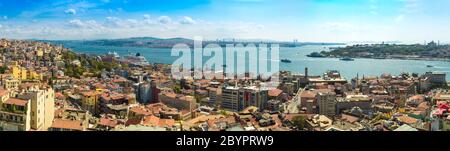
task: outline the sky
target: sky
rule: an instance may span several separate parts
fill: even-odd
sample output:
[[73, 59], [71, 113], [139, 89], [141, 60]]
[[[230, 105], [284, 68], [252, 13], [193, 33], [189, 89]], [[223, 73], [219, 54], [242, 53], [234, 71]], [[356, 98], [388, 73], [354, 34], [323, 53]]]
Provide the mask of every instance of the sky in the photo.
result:
[[266, 39], [284, 41], [291, 41], [295, 39], [305, 42], [366, 42], [399, 41], [407, 43], [421, 43], [432, 40], [450, 43], [450, 8], [450, 1], [446, 0], [21, 0], [0, 0], [0, 38], [24, 39], [74, 40], [129, 38], [130, 37], [149, 37], [172, 38], [177, 37], [192, 38], [198, 36], [211, 40], [226, 38], [247, 39]]

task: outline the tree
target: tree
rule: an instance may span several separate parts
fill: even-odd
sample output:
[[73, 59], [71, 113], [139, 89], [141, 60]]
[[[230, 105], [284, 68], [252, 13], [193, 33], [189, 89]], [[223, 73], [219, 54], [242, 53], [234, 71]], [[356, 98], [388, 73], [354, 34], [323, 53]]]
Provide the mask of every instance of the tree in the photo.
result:
[[181, 93], [181, 89], [180, 86], [176, 85], [172, 87], [172, 90], [176, 93]]
[[228, 113], [224, 110], [220, 110], [219, 112], [221, 115], [228, 116]]
[[296, 128], [299, 130], [304, 130], [306, 128], [306, 124], [307, 124], [305, 116], [295, 116], [292, 121], [293, 121], [293, 124], [298, 127]]
[[2, 66], [1, 68], [0, 66], [0, 74], [4, 74], [6, 72], [7, 68], [6, 66]]
[[121, 63], [122, 69], [127, 70], [129, 69], [129, 65], [125, 63], [123, 63], [122, 65]]

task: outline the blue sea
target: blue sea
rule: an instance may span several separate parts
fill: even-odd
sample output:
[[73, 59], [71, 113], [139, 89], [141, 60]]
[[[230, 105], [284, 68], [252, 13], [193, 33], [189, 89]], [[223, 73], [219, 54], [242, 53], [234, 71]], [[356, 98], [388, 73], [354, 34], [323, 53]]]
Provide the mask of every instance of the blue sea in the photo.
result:
[[[321, 45], [306, 45], [308, 46], [294, 47], [281, 47], [279, 52], [280, 54], [280, 59], [290, 59], [293, 63], [285, 63], [279, 62], [280, 70], [285, 70], [297, 73], [304, 73], [305, 67], [309, 67], [309, 75], [321, 75], [328, 70], [339, 70], [343, 76], [348, 79], [356, 77], [358, 73], [360, 77], [365, 76], [378, 76], [384, 73], [389, 73], [395, 75], [397, 75], [403, 72], [416, 73], [422, 74], [429, 71], [436, 71], [445, 72], [447, 81], [450, 81], [450, 62], [438, 61], [403, 60], [389, 59], [356, 59], [353, 61], [341, 61], [336, 58], [310, 58], [305, 56], [313, 52], [325, 51], [329, 51], [329, 48], [339, 46]], [[131, 53], [139, 53], [143, 56], [151, 63], [157, 63], [172, 64], [178, 57], [171, 56], [171, 49], [167, 48], [153, 48], [131, 47], [96, 46], [84, 45], [66, 45], [64, 46], [74, 50], [74, 52], [101, 55], [114, 51], [122, 56]], [[427, 67], [427, 65], [432, 65], [433, 67]]]

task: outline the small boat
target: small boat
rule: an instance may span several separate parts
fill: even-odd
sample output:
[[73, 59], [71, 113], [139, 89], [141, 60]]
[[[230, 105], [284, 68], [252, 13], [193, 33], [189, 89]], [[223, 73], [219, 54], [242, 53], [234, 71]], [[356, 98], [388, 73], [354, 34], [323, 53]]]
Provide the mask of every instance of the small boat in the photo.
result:
[[307, 57], [318, 58], [324, 58], [325, 56], [317, 52], [314, 52], [308, 55], [307, 56]]
[[288, 59], [281, 59], [280, 61], [284, 63], [291, 63], [292, 61]]
[[435, 66], [429, 65], [426, 66], [429, 68], [431, 68]]
[[343, 57], [345, 58], [341, 58], [340, 60], [345, 61], [354, 61], [354, 59], [349, 57]]

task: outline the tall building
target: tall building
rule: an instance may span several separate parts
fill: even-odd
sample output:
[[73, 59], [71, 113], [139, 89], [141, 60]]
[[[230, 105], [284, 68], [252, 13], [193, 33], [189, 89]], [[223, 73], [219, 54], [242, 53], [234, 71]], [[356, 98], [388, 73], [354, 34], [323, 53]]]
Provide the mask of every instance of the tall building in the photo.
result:
[[96, 92], [97, 91], [85, 91], [87, 92], [82, 92], [81, 103], [82, 107], [87, 110], [93, 114], [97, 114], [99, 111], [99, 101], [98, 96]]
[[268, 97], [268, 90], [263, 90], [257, 87], [253, 86], [249, 87], [241, 88], [239, 91], [239, 106], [238, 110], [240, 111], [250, 106], [254, 106], [259, 108], [260, 109], [264, 109], [267, 107]]
[[333, 117], [336, 113], [336, 94], [332, 92], [323, 93], [319, 92], [316, 96], [317, 104], [318, 102], [319, 114], [321, 115], [325, 115], [329, 117]]
[[152, 81], [151, 84], [151, 95], [150, 93], [151, 97], [150, 101], [151, 103], [155, 103], [159, 102], [159, 94], [161, 91], [162, 90], [158, 87], [156, 82], [154, 81]]
[[235, 111], [240, 111], [250, 106], [254, 106], [259, 108], [260, 109], [264, 109], [267, 107], [268, 97], [268, 90], [263, 90], [260, 88], [253, 86], [249, 87], [245, 87], [243, 88], [235, 87], [226, 87], [222, 88], [222, 97], [221, 108], [222, 108]]
[[136, 91], [137, 92], [136, 94], [138, 102], [142, 104], [146, 104], [150, 102], [152, 96], [151, 93], [151, 84], [147, 82], [143, 82], [145, 83], [139, 83], [138, 88]]
[[227, 109], [230, 110], [238, 111], [239, 109], [238, 103], [239, 95], [239, 88], [237, 87], [223, 87], [222, 90], [222, 97], [221, 108]]
[[54, 106], [55, 100], [54, 101], [55, 95], [54, 90], [51, 88], [43, 88], [45, 89], [33, 90], [29, 90], [25, 92], [18, 95], [18, 98], [27, 100], [27, 99], [31, 101], [31, 128], [35, 130], [48, 130], [48, 129], [52, 124], [54, 117], [54, 110], [55, 110]]
[[218, 105], [221, 101], [222, 89], [212, 87], [208, 87], [210, 88], [207, 88], [208, 92], [209, 102], [207, 103], [211, 106], [215, 106]]
[[160, 90], [157, 86], [156, 82], [152, 81], [151, 82], [147, 82], [139, 83], [136, 90], [136, 96], [139, 103], [144, 104], [151, 103], [155, 103], [159, 102], [158, 95], [159, 97]]

